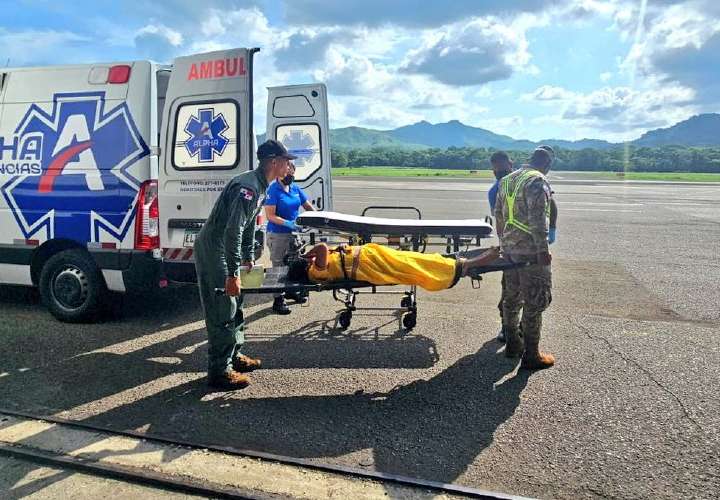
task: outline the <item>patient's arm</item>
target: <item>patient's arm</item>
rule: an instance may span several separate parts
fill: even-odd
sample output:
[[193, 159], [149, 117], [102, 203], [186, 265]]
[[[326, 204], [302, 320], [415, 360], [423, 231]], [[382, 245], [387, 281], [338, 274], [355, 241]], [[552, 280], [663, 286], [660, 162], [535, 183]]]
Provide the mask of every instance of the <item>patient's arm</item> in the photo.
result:
[[492, 247], [477, 257], [466, 259], [462, 263], [462, 276], [469, 276], [477, 267], [481, 267], [492, 263], [499, 258], [501, 253], [499, 247]]
[[329, 250], [328, 246], [324, 243], [320, 243], [308, 251], [304, 256], [306, 258], [312, 262], [318, 269], [323, 270], [327, 268]]

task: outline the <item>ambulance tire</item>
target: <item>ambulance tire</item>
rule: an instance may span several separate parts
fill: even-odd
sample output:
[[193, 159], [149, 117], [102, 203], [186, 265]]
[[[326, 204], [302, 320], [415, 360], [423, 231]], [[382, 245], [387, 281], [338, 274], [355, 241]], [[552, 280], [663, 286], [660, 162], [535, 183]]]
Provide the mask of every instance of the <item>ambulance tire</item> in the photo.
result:
[[42, 268], [40, 279], [40, 292], [45, 305], [58, 320], [73, 323], [94, 321], [98, 319], [104, 307], [107, 290], [101, 273], [93, 259], [87, 252], [79, 249], [70, 249], [58, 253], [49, 259]]

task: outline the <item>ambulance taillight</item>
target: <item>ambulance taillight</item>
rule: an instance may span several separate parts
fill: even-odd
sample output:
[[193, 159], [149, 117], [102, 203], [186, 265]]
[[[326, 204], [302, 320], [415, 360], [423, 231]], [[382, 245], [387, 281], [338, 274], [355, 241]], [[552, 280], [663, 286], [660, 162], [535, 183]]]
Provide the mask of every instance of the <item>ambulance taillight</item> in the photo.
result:
[[135, 227], [135, 250], [151, 250], [159, 248], [159, 219], [158, 196], [158, 188], [156, 180], [148, 180], [141, 185], [139, 194]]
[[91, 69], [88, 78], [88, 82], [91, 84], [101, 85], [108, 84], [124, 84], [128, 83], [131, 73], [131, 66], [127, 65], [115, 65], [113, 66], [96, 66]]

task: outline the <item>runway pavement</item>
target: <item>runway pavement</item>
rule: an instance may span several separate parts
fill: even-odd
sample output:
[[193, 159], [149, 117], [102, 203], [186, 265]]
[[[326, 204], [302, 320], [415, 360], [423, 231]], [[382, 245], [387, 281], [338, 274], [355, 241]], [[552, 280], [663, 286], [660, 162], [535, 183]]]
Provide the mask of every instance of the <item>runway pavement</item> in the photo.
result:
[[[205, 339], [197, 295], [193, 288], [172, 290], [153, 300], [127, 297], [115, 317], [100, 325], [67, 325], [56, 322], [30, 295], [7, 287], [1, 294], [0, 400], [4, 406], [86, 421], [93, 424], [238, 447], [523, 495], [550, 498], [715, 498], [720, 490], [720, 404], [716, 392], [720, 364], [720, 186], [630, 182], [621, 183], [565, 178], [553, 182], [560, 211], [558, 242], [553, 246], [554, 300], [544, 319], [543, 347], [557, 355], [557, 367], [538, 373], [517, 372], [496, 341], [499, 275], [489, 276], [478, 291], [465, 282], [444, 293], [421, 293], [417, 328], [408, 336], [399, 329], [399, 317], [381, 312], [356, 313], [347, 332], [334, 329], [337, 306], [328, 294], [313, 295], [309, 308], [295, 306], [289, 318], [270, 315], [270, 297], [253, 298], [248, 308], [247, 354], [263, 357], [266, 368], [253, 374], [253, 386], [236, 393], [212, 393], [204, 385]], [[426, 218], [481, 218], [487, 214], [487, 180], [341, 179], [334, 181], [335, 210], [358, 214], [366, 205], [416, 205]], [[360, 297], [361, 304], [396, 305], [398, 296]], [[33, 482], [23, 481], [23, 491], [31, 491]]]

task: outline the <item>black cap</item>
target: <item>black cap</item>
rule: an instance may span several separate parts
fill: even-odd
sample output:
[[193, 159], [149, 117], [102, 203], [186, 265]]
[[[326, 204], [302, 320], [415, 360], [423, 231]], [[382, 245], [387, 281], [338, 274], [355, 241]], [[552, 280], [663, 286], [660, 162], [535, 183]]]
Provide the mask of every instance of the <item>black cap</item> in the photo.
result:
[[536, 149], [542, 149], [546, 151], [550, 156], [551, 160], [554, 160], [555, 156], [555, 152], [553, 148], [551, 146], [547, 145], [541, 145]]
[[549, 165], [552, 163], [553, 157], [549, 151], [544, 147], [541, 146], [535, 149], [532, 154], [529, 160], [529, 164], [534, 167], [544, 165]]
[[257, 152], [257, 156], [258, 160], [261, 160], [275, 158], [285, 158], [289, 160], [292, 160], [298, 157], [289, 153], [283, 144], [276, 140], [269, 139], [258, 147]]

